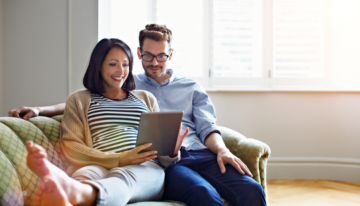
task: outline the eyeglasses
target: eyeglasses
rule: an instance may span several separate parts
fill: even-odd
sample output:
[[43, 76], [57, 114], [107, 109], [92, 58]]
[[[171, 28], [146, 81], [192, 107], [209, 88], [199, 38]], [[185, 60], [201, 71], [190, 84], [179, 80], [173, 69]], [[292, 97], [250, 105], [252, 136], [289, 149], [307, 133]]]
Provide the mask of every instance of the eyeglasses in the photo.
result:
[[158, 62], [163, 62], [167, 61], [168, 57], [170, 56], [171, 50], [170, 48], [170, 52], [169, 55], [163, 54], [157, 55], [157, 56], [150, 54], [143, 54], [141, 55], [142, 59], [146, 62], [150, 62], [153, 61], [153, 60], [155, 56]]

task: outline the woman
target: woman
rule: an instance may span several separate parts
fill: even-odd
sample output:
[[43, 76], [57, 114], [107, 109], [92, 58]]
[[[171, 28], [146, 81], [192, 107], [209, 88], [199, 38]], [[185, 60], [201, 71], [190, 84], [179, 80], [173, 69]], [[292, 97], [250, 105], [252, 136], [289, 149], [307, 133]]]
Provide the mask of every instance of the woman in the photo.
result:
[[142, 112], [153, 112], [160, 111], [155, 98], [150, 92], [135, 90], [135, 83], [132, 73], [133, 58], [129, 47], [119, 39], [103, 39], [94, 48], [83, 82], [87, 90], [76, 91], [67, 100], [61, 127], [62, 150], [67, 158], [71, 163], [66, 172], [72, 179], [59, 169], [46, 160], [46, 154], [43, 148], [30, 142], [26, 144], [29, 154], [27, 159], [29, 168], [44, 180], [37, 190], [34, 199], [34, 205], [47, 205], [59, 197], [63, 205], [124, 205], [130, 202], [161, 199], [163, 191], [164, 173], [162, 165], [166, 166], [175, 163], [179, 158], [177, 152], [180, 148], [181, 143], [187, 132], [179, 136], [180, 141], [175, 149], [176, 153], [174, 158], [166, 157], [160, 158], [161, 164], [156, 160], [156, 151], [151, 151], [139, 153], [143, 149], [148, 148], [152, 144], [147, 144], [135, 147], [139, 118]]

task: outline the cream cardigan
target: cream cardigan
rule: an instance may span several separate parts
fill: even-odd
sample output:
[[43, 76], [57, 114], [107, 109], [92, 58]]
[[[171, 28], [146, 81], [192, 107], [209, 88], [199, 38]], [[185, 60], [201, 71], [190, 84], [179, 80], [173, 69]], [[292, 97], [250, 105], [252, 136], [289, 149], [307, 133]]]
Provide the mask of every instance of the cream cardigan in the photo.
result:
[[[70, 95], [66, 102], [66, 105], [61, 125], [60, 134], [62, 150], [71, 164], [67, 169], [66, 173], [70, 176], [77, 170], [88, 165], [99, 165], [109, 169], [116, 167], [118, 167], [119, 159], [119, 153], [102, 152], [93, 148], [92, 139], [88, 122], [88, 118], [87, 116], [91, 98], [91, 92], [88, 90], [81, 90]], [[134, 90], [129, 92], [132, 94], [144, 103], [148, 108], [150, 112], [156, 112], [160, 111], [159, 107], [153, 94], [142, 90]], [[180, 153], [176, 158], [168, 158], [165, 160], [159, 159], [162, 164], [167, 166], [173, 164], [179, 160]], [[163, 163], [165, 161], [168, 163]]]

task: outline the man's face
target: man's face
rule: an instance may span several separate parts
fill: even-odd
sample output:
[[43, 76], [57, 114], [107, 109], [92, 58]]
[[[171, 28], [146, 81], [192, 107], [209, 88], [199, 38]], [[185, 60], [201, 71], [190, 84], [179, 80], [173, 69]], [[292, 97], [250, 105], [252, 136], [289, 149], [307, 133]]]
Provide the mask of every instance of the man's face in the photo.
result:
[[[143, 46], [141, 52], [139, 47], [138, 50], [138, 55], [139, 59], [142, 59], [142, 63], [146, 75], [155, 80], [162, 77], [165, 77], [166, 70], [168, 61], [171, 60], [172, 56], [172, 49], [171, 51], [169, 45], [166, 40], [162, 41], [157, 41], [147, 38], [145, 38], [143, 44]], [[169, 58], [164, 62], [159, 62], [155, 57], [149, 62], [144, 61], [141, 56], [141, 55], [145, 55], [148, 54], [155, 56], [162, 55], [169, 55]]]

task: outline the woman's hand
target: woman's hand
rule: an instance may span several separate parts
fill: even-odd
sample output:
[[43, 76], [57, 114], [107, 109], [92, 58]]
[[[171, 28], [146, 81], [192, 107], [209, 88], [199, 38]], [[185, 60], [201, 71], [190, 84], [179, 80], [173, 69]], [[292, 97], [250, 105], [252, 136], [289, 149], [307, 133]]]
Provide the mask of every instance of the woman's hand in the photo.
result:
[[119, 157], [119, 167], [121, 167], [129, 165], [140, 164], [149, 160], [152, 159], [156, 158], [157, 151], [151, 151], [140, 153], [139, 154], [140, 151], [149, 147], [153, 144], [150, 143], [148, 143], [136, 147], [133, 149], [129, 151], [122, 152]]
[[181, 134], [182, 129], [182, 125], [181, 123], [180, 128], [177, 140], [176, 146], [174, 152], [174, 156], [177, 156], [179, 150], [180, 150], [182, 143], [184, 139], [187, 135], [189, 131], [189, 130], [188, 126], [183, 134]]
[[19, 107], [21, 108], [11, 110], [8, 112], [8, 116], [11, 117], [24, 118], [22, 119], [27, 120], [33, 117], [39, 116], [40, 110], [38, 107]]

